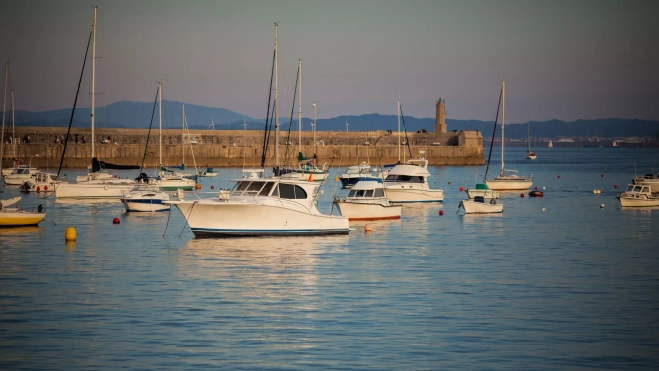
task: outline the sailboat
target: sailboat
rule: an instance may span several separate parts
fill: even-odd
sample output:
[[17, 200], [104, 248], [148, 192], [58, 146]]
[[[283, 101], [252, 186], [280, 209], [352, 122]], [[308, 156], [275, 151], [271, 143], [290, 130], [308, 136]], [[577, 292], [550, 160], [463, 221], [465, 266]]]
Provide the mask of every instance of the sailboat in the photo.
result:
[[[267, 130], [264, 134], [264, 148], [261, 169], [244, 169], [242, 178], [233, 180], [235, 184], [232, 190], [219, 190], [218, 197], [190, 200], [168, 201], [179, 209], [196, 237], [226, 237], [259, 236], [349, 234], [349, 221], [347, 217], [321, 214], [315, 204], [320, 193], [320, 183], [290, 177], [264, 176]], [[275, 83], [274, 115], [275, 119], [275, 166], [279, 169], [278, 134], [278, 81], [277, 77], [278, 37], [278, 23], [275, 23], [275, 42], [273, 58], [273, 71]], [[266, 131], [268, 126], [267, 118], [270, 114], [270, 104], [266, 117]], [[272, 77], [270, 88], [272, 92]]]
[[43, 211], [42, 205], [39, 205], [37, 211], [33, 211], [25, 210], [20, 207], [14, 205], [21, 201], [21, 197], [19, 196], [4, 200], [0, 200], [0, 227], [13, 227], [36, 226], [47, 216]]
[[316, 126], [315, 115], [316, 106], [314, 102], [314, 129], [313, 157], [309, 158], [304, 156], [301, 151], [301, 141], [302, 105], [302, 63], [300, 58], [298, 64], [298, 76], [300, 83], [299, 93], [298, 118], [298, 165], [295, 170], [299, 178], [312, 181], [317, 181], [322, 182], [328, 177], [328, 170], [326, 166], [318, 167], [317, 164], [317, 155], [315, 137]]
[[77, 177], [77, 183], [70, 183], [62, 182], [55, 185], [55, 194], [57, 198], [103, 198], [118, 199], [122, 196], [123, 192], [129, 190], [135, 185], [135, 181], [128, 179], [122, 179], [116, 178], [101, 169], [101, 164], [95, 156], [94, 132], [95, 84], [96, 39], [97, 19], [97, 7], [94, 7], [94, 19], [92, 27], [93, 38], [92, 65], [91, 106], [91, 117], [92, 139], [91, 151], [92, 155], [92, 166], [87, 176]]
[[531, 187], [533, 183], [532, 179], [514, 174], [511, 174], [517, 170], [509, 170], [504, 168], [504, 154], [505, 142], [504, 138], [505, 116], [505, 80], [502, 80], [502, 86], [501, 90], [502, 100], [501, 104], [502, 110], [501, 146], [501, 170], [500, 175], [492, 179], [484, 179], [485, 184], [492, 190], [499, 191], [525, 190]]
[[537, 157], [538, 156], [534, 153], [536, 152], [531, 151], [530, 140], [530, 121], [527, 125], [527, 132], [528, 136], [527, 143], [528, 145], [527, 150], [526, 159], [535, 160]]
[[553, 144], [551, 139], [548, 144], [548, 148], [553, 148]]

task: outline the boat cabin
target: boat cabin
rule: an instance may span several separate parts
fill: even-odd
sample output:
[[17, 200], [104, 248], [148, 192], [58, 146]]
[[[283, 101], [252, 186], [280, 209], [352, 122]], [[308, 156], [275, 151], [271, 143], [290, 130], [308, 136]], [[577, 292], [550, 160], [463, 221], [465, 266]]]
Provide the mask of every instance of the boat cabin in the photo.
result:
[[375, 179], [377, 180], [360, 181], [351, 189], [347, 197], [351, 199], [354, 198], [383, 198], [387, 196], [385, 196], [384, 187], [382, 183], [379, 179]]

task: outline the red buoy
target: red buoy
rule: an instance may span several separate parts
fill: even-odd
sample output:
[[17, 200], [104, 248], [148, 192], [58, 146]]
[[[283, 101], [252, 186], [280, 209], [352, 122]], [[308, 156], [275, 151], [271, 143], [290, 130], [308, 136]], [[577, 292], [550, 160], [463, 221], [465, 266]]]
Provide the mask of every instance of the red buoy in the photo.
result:
[[48, 190], [48, 186], [46, 184], [44, 187], [44, 190], [48, 191], [46, 190]]
[[560, 175], [557, 175], [557, 178], [560, 178]]
[[211, 184], [210, 189], [214, 189], [214, 186], [212, 185]]
[[38, 191], [36, 192], [40, 191], [40, 186], [37, 186], [36, 190]]
[[524, 192], [523, 194], [522, 192], [520, 195], [521, 198], [524, 198], [525, 196]]
[[118, 175], [114, 175], [114, 178], [118, 178]]
[[604, 176], [604, 174], [601, 174], [602, 179]]
[[116, 217], [113, 219], [113, 224], [120, 224], [120, 219]]
[[533, 188], [536, 190], [538, 190], [538, 187], [536, 186]]
[[464, 187], [462, 186], [460, 186], [459, 189], [460, 191], [464, 191]]
[[614, 188], [618, 188], [618, 185], [616, 184], [615, 183]]
[[443, 210], [439, 210], [439, 215], [441, 216], [445, 215], [444, 214]]

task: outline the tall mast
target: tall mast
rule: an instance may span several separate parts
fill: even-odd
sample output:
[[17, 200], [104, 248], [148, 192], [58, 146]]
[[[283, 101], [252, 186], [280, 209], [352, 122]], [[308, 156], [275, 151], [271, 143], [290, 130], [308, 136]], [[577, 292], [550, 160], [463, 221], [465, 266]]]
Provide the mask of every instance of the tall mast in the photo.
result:
[[397, 106], [398, 114], [397, 112], [398, 118], [398, 160], [400, 163], [401, 157], [401, 149], [400, 130], [400, 100], [399, 98], [397, 102]]
[[94, 6], [93, 36], [92, 69], [92, 75], [91, 98], [91, 134], [92, 142], [91, 153], [91, 157], [94, 158], [95, 156], [95, 139], [94, 132], [95, 120], [94, 116], [95, 108], [95, 74], [96, 44], [97, 22], [97, 6]]
[[313, 103], [314, 111], [314, 115], [313, 134], [313, 146], [314, 156], [316, 153], [316, 125], [317, 127], [316, 118], [316, 102]]
[[184, 165], [185, 159], [184, 161], [185, 155], [185, 133], [186, 135], [185, 126], [185, 118], [184, 103], [182, 106], [182, 162]]
[[12, 137], [13, 157], [15, 162], [16, 160], [16, 146], [15, 133], [15, 129], [14, 110], [15, 110], [14, 105], [14, 92], [12, 88], [11, 93], [11, 105], [12, 125]]
[[301, 151], [301, 134], [302, 112], [302, 107], [301, 109], [302, 103], [302, 63], [300, 58], [298, 62], [299, 78], [299, 97], [298, 120], [298, 153], [302, 152]]
[[278, 168], [279, 164], [279, 134], [278, 111], [278, 22], [275, 22], [275, 84], [275, 138], [275, 164]]
[[501, 153], [501, 176], [504, 176], [504, 142], [504, 137], [505, 129], [504, 131], [505, 121], [505, 80], [502, 80], [502, 127], [501, 131], [502, 133], [501, 138], [502, 136]]
[[159, 167], [158, 172], [160, 173], [162, 166], [162, 81], [158, 81], [159, 101]]
[[6, 100], [6, 94], [8, 74], [8, 60], [5, 65], [5, 72], [4, 91], [3, 102], [2, 125], [2, 132], [0, 135], [1, 139], [0, 140], [0, 178], [3, 178], [1, 170], [2, 168], [2, 157], [4, 154], [4, 126], [5, 122]]

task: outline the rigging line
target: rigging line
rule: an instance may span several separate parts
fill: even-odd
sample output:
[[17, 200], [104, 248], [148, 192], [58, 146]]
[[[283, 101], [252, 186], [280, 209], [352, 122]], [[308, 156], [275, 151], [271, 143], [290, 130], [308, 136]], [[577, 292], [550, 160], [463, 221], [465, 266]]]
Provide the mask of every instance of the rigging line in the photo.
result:
[[156, 94], [156, 99], [155, 97], [154, 103], [151, 120], [145, 146], [145, 149], [142, 162], [141, 164], [139, 173], [142, 173], [142, 171], [144, 167], [145, 158], [146, 158], [149, 141], [151, 129], [152, 129], [153, 121], [155, 113], [156, 105], [157, 103], [160, 86], [158, 86]]
[[[65, 141], [59, 166], [57, 174], [59, 177], [64, 158], [65, 153], [67, 146], [73, 119], [76, 106], [81, 84], [82, 79], [86, 63], [89, 48], [94, 30], [92, 25], [92, 32], [91, 30], [86, 51], [83, 63], [83, 67], [81, 73], [76, 94], [72, 111]], [[94, 138], [91, 139], [94, 140]]]
[[408, 137], [407, 136], [406, 126], [404, 121], [404, 117], [402, 109], [402, 105], [399, 104], [401, 115], [401, 119], [403, 123], [405, 136], [405, 141], [408, 148], [409, 154], [411, 160], [413, 158], [410, 146]]
[[495, 136], [497, 123], [498, 119], [499, 110], [501, 105], [501, 101], [503, 92], [503, 86], [500, 91], [500, 96], [497, 108], [497, 113], [495, 119], [493, 132], [491, 142], [490, 150], [489, 152], [485, 175], [483, 179], [486, 179], [488, 174], [492, 150], [494, 144], [494, 140]]
[[[266, 152], [269, 146], [270, 137], [271, 135], [273, 122], [274, 122], [275, 111], [274, 108], [271, 112], [270, 122], [268, 127], [267, 128], [267, 140], [265, 146], [265, 147]], [[262, 168], [264, 168], [264, 165], [262, 165]]]
[[[332, 155], [332, 160], [330, 164], [329, 168], [330, 170], [334, 161], [338, 156], [337, 155], [341, 149], [342, 149], [344, 144], [342, 142], [337, 149], [336, 149]], [[321, 181], [320, 186], [322, 186], [329, 177], [329, 170], [327, 172], [327, 176]], [[320, 188], [319, 190], [314, 197], [313, 203], [314, 202], [315, 202], [319, 196], [320, 192]]]
[[162, 236], [163, 238], [165, 237], [168, 226], [170, 219], [172, 207], [171, 203], [170, 205], [170, 209], [169, 209], [167, 221], [165, 230]]
[[[178, 237], [179, 238], [180, 238], [185, 229], [188, 225], [188, 218], [189, 218], [194, 207], [198, 201], [194, 201], [190, 210], [186, 219], [186, 221], [181, 232]], [[171, 206], [170, 209], [171, 211]]]
[[[264, 168], [265, 164], [265, 160], [267, 148], [268, 126], [268, 119], [270, 115], [270, 104], [272, 100], [272, 89], [274, 73], [275, 60], [276, 52], [276, 48], [273, 52], [272, 62], [271, 79], [269, 89], [269, 94], [267, 107], [267, 111], [265, 119], [264, 135], [262, 153], [261, 164], [261, 168]], [[274, 112], [274, 107], [273, 110]]]
[[289, 147], [291, 131], [293, 114], [294, 114], [295, 102], [299, 79], [299, 67], [298, 65], [298, 70], [293, 98], [293, 101], [289, 123], [288, 134], [286, 144], [286, 149], [284, 159], [284, 167], [285, 167], [288, 159], [290, 146]]

